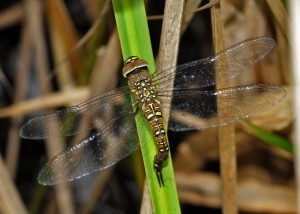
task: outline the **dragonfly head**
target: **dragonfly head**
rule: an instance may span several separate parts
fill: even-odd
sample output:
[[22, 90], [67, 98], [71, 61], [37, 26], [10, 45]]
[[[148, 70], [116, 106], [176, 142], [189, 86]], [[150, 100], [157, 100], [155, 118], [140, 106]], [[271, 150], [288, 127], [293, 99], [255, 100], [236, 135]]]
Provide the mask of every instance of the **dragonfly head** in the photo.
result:
[[130, 76], [130, 75], [139, 73], [141, 70], [145, 70], [141, 68], [143, 68], [147, 69], [148, 65], [147, 61], [140, 59], [136, 56], [130, 56], [126, 61], [125, 59], [123, 70], [122, 72], [124, 77], [127, 78]]

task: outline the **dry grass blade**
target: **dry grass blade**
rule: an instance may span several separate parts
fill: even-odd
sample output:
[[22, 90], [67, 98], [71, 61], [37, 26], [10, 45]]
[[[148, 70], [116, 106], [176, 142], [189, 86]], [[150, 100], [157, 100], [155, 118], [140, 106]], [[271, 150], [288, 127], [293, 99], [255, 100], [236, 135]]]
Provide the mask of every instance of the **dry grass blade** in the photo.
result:
[[[165, 7], [163, 24], [162, 29], [159, 52], [157, 62], [157, 67], [158, 73], [162, 72], [168, 68], [172, 68], [177, 65], [177, 59], [180, 40], [180, 35], [181, 25], [183, 16], [184, 1], [176, 1], [176, 3], [170, 1], [166, 1]], [[165, 124], [168, 124], [169, 112], [164, 112], [164, 116]], [[173, 84], [170, 80], [170, 89]], [[171, 69], [169, 70], [171, 73]]]
[[[266, 1], [270, 9], [271, 14], [273, 18], [272, 22], [274, 22], [274, 27], [276, 31], [276, 45], [270, 56], [273, 58], [269, 61], [278, 62], [273, 64], [273, 67], [271, 67], [270, 63], [263, 63], [261, 64], [267, 66], [263, 68], [264, 80], [277, 84], [293, 84], [293, 78], [291, 72], [290, 62], [289, 43], [290, 38], [289, 37], [290, 23], [287, 12], [286, 8], [284, 6], [282, 1], [274, 0], [276, 1]], [[269, 27], [266, 16], [265, 11], [262, 11], [258, 4], [255, 4], [254, 7], [249, 10], [249, 14], [253, 14], [248, 18], [248, 23], [252, 23], [253, 28], [249, 30], [256, 33], [250, 35], [259, 35], [263, 29], [268, 33], [273, 30]], [[264, 23], [264, 26], [259, 27], [258, 24], [253, 23]], [[255, 29], [258, 29], [261, 28], [257, 33]], [[255, 18], [260, 16], [260, 19]], [[259, 10], [261, 12], [255, 12]]]
[[[291, 60], [289, 42], [285, 36], [283, 31], [279, 29], [279, 28], [276, 24], [277, 43], [277, 49], [279, 65], [279, 69], [282, 71], [281, 74], [277, 75], [280, 79], [281, 80], [280, 84], [285, 84], [290, 85], [294, 83], [294, 79], [293, 75], [291, 71]], [[280, 75], [281, 76], [283, 77], [280, 78]]]
[[[61, 45], [65, 48], [66, 52], [68, 52], [75, 46], [79, 39], [70, 17], [64, 4], [62, 1], [54, 0], [50, 0], [46, 1], [46, 6], [48, 13], [48, 17], [50, 24], [50, 26], [54, 28], [49, 28], [56, 31], [54, 32], [59, 35], [56, 36], [61, 39]], [[81, 52], [77, 51], [71, 54], [69, 59], [70, 61], [75, 74], [78, 74], [81, 64], [81, 58], [80, 53]]]
[[[57, 108], [63, 106], [69, 106], [75, 103], [79, 103], [85, 100], [89, 97], [90, 92], [90, 88], [88, 87], [76, 87], [78, 88], [73, 88], [71, 92], [71, 90], [67, 90], [62, 92], [57, 92], [46, 95], [45, 96], [34, 99], [27, 101], [22, 101], [8, 107], [0, 109], [0, 117], [11, 117], [18, 116], [44, 109], [50, 109]], [[68, 99], [65, 98], [68, 97]]]
[[[99, 53], [93, 71], [91, 81], [91, 88], [90, 97], [103, 93], [107, 91], [116, 87], [117, 81], [117, 74], [119, 70], [119, 63], [122, 59], [121, 52], [117, 30], [115, 29], [112, 34], [108, 43], [107, 47], [101, 48], [99, 52], [104, 49], [104, 53]], [[93, 190], [90, 195], [82, 210], [82, 213], [90, 213], [97, 202], [97, 200], [101, 195], [114, 170], [114, 167], [110, 167], [110, 168], [106, 170], [98, 176], [96, 183], [94, 186]], [[77, 135], [75, 139], [78, 139]], [[88, 121], [83, 121], [84, 123]]]
[[[43, 95], [50, 93], [51, 89], [47, 76], [49, 72], [49, 64], [47, 58], [46, 43], [43, 32], [42, 13], [42, 7], [41, 2], [34, 0], [27, 0], [25, 3], [26, 12], [26, 16], [27, 16], [33, 43], [33, 49], [36, 55], [35, 62], [37, 66], [39, 78], [41, 85]], [[74, 209], [72, 203], [72, 199], [71, 190], [68, 184], [63, 184], [55, 187], [57, 200], [60, 212], [65, 213], [74, 213]], [[63, 150], [63, 143], [58, 139], [47, 139], [46, 144], [49, 157], [52, 157]]]
[[58, 74], [59, 70], [58, 70], [60, 66], [62, 66], [69, 58], [72, 54], [80, 49], [91, 37], [98, 27], [101, 22], [101, 20], [103, 17], [108, 11], [110, 5], [110, 1], [106, 1], [106, 2], [100, 14], [93, 25], [92, 26], [85, 34], [84, 36], [80, 38], [78, 42], [70, 49], [67, 55], [63, 56], [60, 60], [56, 65], [52, 74], [52, 75], [48, 77], [50, 78], [54, 77], [52, 76]]
[[3, 12], [1, 12], [0, 17], [0, 29], [4, 29], [2, 28], [8, 27], [21, 21], [24, 14], [23, 9], [21, 4], [15, 4], [15, 5], [11, 7]]
[[[67, 46], [70, 42], [65, 45], [63, 39], [60, 34], [61, 29], [59, 28], [60, 26], [56, 23], [61, 23], [54, 19], [49, 15], [49, 31], [51, 42], [51, 44], [53, 52], [54, 64], [58, 64], [64, 56], [66, 56], [68, 52], [69, 51]], [[74, 62], [74, 59], [80, 56], [77, 53], [76, 55], [72, 54], [73, 58], [66, 60], [63, 64], [56, 69], [57, 70], [57, 74], [58, 84], [60, 86], [61, 90], [70, 90], [74, 87], [74, 83], [72, 71], [72, 59], [73, 59]], [[71, 36], [75, 41], [76, 36]], [[51, 10], [50, 10], [48, 14], [51, 14]], [[73, 67], [75, 66], [73, 62]], [[75, 68], [78, 70], [78, 67]]]
[[282, 1], [277, 0], [271, 1], [267, 0], [268, 5], [272, 12], [273, 17], [274, 15], [276, 25], [275, 25], [277, 40], [277, 50], [279, 57], [281, 69], [284, 71], [282, 74], [284, 78], [281, 78], [284, 80], [284, 84], [293, 84], [294, 78], [293, 80], [293, 76], [291, 72], [290, 51], [289, 47], [290, 35], [290, 31], [291, 25], [286, 8], [284, 6]]
[[12, 86], [9, 82], [7, 78], [3, 72], [2, 68], [0, 66], [0, 79], [1, 85], [2, 83], [4, 87], [7, 91], [9, 95], [12, 95], [13, 90]]
[[[78, 50], [81, 46], [87, 42], [90, 37], [91, 37], [98, 27], [103, 17], [108, 11], [110, 7], [110, 2], [111, 1], [107, 0], [94, 24], [92, 26], [86, 33], [77, 43], [72, 49], [71, 52]], [[66, 58], [68, 57], [67, 55]]]
[[[28, 84], [28, 80], [29, 72], [30, 71], [29, 66], [31, 46], [30, 33], [29, 28], [25, 25], [23, 29], [22, 36], [20, 56], [20, 61], [18, 67], [18, 74], [16, 80], [16, 87], [14, 97], [14, 103], [17, 103], [25, 98], [25, 92]], [[11, 126], [9, 131], [8, 140], [8, 144], [6, 152], [6, 162], [12, 178], [15, 177], [18, 159], [20, 146], [20, 139], [18, 135], [15, 134], [19, 132], [18, 131], [22, 121], [22, 117], [14, 117], [12, 119]]]
[[1, 197], [0, 204], [1, 202], [0, 211], [2, 213], [9, 214], [13, 214], [17, 213], [19, 214], [23, 214], [27, 213], [27, 211], [18, 193], [14, 184], [13, 183], [8, 171], [5, 166], [5, 165], [1, 156], [0, 157], [0, 172], [1, 176], [0, 177], [0, 181], [1, 185], [0, 186], [0, 199]]
[[221, 2], [219, 1], [221, 0], [213, 0], [211, 1], [199, 8], [187, 10], [186, 11], [184, 14], [195, 13], [199, 12], [203, 10], [208, 9]]
[[[16, 135], [20, 126], [21, 120], [20, 116], [17, 118], [13, 118], [11, 122], [11, 126], [9, 130], [8, 136], [8, 140], [6, 152], [6, 161], [11, 177], [14, 178], [16, 173], [17, 163], [19, 158], [20, 139], [18, 135]], [[30, 45], [28, 27], [25, 26], [23, 29], [22, 41], [21, 50], [21, 57], [17, 81], [16, 87], [16, 92], [14, 96], [14, 101], [16, 102], [19, 100], [23, 99], [24, 95], [26, 81], [25, 80], [28, 75], [28, 60], [30, 55], [29, 52], [29, 43]], [[21, 18], [23, 15], [23, 10], [20, 4], [14, 6], [1, 15], [0, 20], [0, 28], [6, 26], [11, 25], [21, 20]], [[13, 93], [7, 80], [1, 70], [2, 82], [6, 87], [9, 93]]]
[[153, 209], [151, 205], [151, 203], [148, 203], [151, 201], [150, 194], [147, 182], [147, 179], [144, 184], [144, 190], [143, 194], [141, 207], [140, 212], [140, 214], [151, 214], [153, 213]]
[[[236, 157], [235, 138], [234, 125], [230, 124], [219, 128], [219, 144], [220, 160], [221, 168], [222, 190], [222, 210], [224, 214], [233, 214], [238, 212], [237, 207], [236, 184]], [[215, 52], [219, 52], [225, 48], [224, 33], [224, 29], [222, 20], [221, 15], [221, 4], [218, 4], [212, 7], [211, 14], [213, 34], [213, 39], [215, 47]], [[224, 87], [224, 84], [220, 84], [216, 86], [220, 88]]]
[[115, 29], [110, 37], [110, 39], [106, 47], [99, 49], [98, 56], [93, 69], [91, 77], [91, 92], [90, 96], [92, 97], [105, 92], [111, 89], [115, 88], [118, 80], [119, 62], [121, 62], [122, 58], [119, 40], [117, 29]]
[[286, 38], [289, 38], [289, 34], [290, 22], [288, 16], [288, 14], [281, 0], [266, 0], [266, 1], [271, 9], [273, 14], [275, 18], [278, 23], [279, 28], [280, 27]]

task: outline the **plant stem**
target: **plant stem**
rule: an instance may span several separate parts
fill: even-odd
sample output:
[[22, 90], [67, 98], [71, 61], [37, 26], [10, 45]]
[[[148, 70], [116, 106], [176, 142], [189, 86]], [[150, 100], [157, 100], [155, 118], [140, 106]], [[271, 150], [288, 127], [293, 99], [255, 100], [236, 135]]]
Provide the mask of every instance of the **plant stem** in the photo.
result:
[[[137, 56], [146, 60], [149, 64], [149, 71], [153, 74], [155, 70], [155, 66], [154, 61], [149, 33], [144, 4], [144, 0], [112, 0], [113, 4], [122, 51], [124, 60], [131, 56]], [[136, 116], [136, 123], [140, 142], [148, 142], [141, 147], [148, 184], [154, 213], [180, 213], [180, 208], [177, 193], [173, 169], [171, 160], [170, 156], [165, 164], [162, 172], [164, 179], [164, 187], [159, 186], [153, 166], [153, 159], [157, 152], [156, 144], [154, 137], [148, 124], [140, 110]]]

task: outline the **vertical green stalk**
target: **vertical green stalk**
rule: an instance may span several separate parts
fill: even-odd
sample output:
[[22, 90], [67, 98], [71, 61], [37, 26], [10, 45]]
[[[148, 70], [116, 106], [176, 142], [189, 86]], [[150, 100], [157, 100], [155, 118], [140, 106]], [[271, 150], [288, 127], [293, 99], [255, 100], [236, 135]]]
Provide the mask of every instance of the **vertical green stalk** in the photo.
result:
[[[147, 21], [145, 9], [143, 0], [112, 0], [117, 25], [122, 51], [124, 60], [131, 56], [137, 56], [146, 60], [149, 64], [149, 70], [152, 75], [155, 71], [155, 67]], [[156, 143], [150, 128], [141, 112], [139, 112], [136, 117], [136, 121], [138, 132], [140, 142], [148, 142], [143, 146], [141, 147], [148, 184], [152, 202], [153, 210], [156, 213], [180, 213], [180, 208], [177, 193], [171, 157], [170, 156], [164, 165], [163, 172], [164, 186], [160, 188], [153, 166], [153, 159], [157, 152]]]

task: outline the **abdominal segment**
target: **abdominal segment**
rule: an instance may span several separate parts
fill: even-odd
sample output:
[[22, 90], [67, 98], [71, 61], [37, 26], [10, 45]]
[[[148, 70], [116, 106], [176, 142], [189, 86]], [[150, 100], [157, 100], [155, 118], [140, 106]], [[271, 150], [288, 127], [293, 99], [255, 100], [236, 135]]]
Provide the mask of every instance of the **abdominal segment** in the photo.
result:
[[163, 122], [163, 118], [161, 110], [161, 106], [159, 101], [153, 98], [150, 102], [146, 102], [142, 109], [146, 118], [148, 122], [151, 127], [153, 133], [156, 140], [158, 149], [158, 153], [155, 157], [155, 162], [158, 162], [162, 164], [168, 157], [169, 146], [164, 127]]

